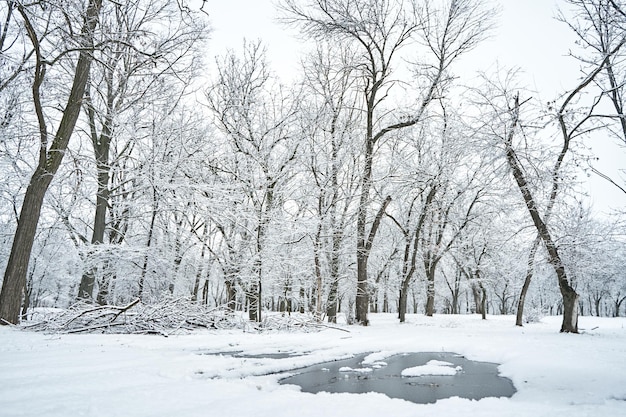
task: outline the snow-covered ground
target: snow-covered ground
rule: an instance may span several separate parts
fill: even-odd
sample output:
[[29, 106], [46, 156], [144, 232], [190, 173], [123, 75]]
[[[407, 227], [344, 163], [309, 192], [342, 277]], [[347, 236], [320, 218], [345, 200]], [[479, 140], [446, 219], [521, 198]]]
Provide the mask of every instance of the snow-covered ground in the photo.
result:
[[[568, 416], [626, 416], [626, 319], [580, 317], [581, 335], [559, 334], [560, 318], [552, 317], [521, 328], [515, 327], [513, 317], [491, 316], [484, 322], [477, 316], [409, 316], [406, 324], [398, 324], [393, 315], [373, 314], [370, 327], [347, 326], [310, 333], [281, 332], [249, 333], [238, 331], [206, 331], [172, 337], [132, 335], [49, 335], [0, 326], [0, 417], [32, 416], [83, 416], [130, 417], [253, 416], [257, 417], [402, 416]], [[500, 363], [501, 374], [512, 379], [518, 392], [511, 398], [488, 398], [477, 401], [455, 398], [441, 400], [434, 404], [420, 405], [375, 393], [361, 394], [302, 393], [297, 386], [279, 385], [278, 380], [295, 368], [367, 352], [380, 352], [368, 358], [379, 361], [397, 352], [455, 352], [474, 360]], [[216, 352], [237, 352], [254, 355], [288, 352], [298, 356], [283, 358], [244, 358]]]

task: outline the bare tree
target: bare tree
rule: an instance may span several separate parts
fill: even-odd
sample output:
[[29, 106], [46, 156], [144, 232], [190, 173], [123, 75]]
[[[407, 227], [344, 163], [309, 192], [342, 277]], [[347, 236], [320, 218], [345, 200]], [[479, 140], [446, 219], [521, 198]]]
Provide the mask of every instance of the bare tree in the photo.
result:
[[[115, 147], [115, 141], [122, 142], [120, 129], [126, 122], [129, 113], [139, 113], [144, 104], [168, 101], [172, 110], [186, 93], [194, 72], [196, 50], [205, 33], [204, 21], [160, 0], [136, 0], [123, 3], [110, 3], [102, 13], [100, 48], [95, 52], [96, 60], [86, 91], [84, 107], [88, 122], [90, 139], [93, 147], [97, 176], [96, 204], [92, 230], [91, 245], [103, 244], [107, 227], [107, 211], [111, 205], [112, 173], [133, 148], [133, 137]], [[96, 271], [92, 268], [84, 272], [77, 297], [88, 299], [92, 297]], [[160, 30], [151, 30], [164, 22], [171, 22]], [[119, 148], [119, 154], [111, 155], [111, 151]], [[109, 221], [108, 229], [113, 230]]]
[[[593, 83], [602, 93], [597, 98], [598, 102], [607, 100], [610, 105], [604, 108], [613, 108], [614, 112], [605, 110], [601, 113], [597, 112], [594, 116], [602, 121], [604, 129], [623, 144], [626, 144], [626, 115], [625, 110], [626, 84], [623, 45], [626, 40], [626, 4], [619, 0], [566, 0], [572, 8], [569, 14], [561, 12], [558, 18], [567, 25], [573, 31], [577, 38], [576, 43], [580, 48], [580, 52], [571, 53], [586, 71], [591, 72], [601, 63], [602, 69], [594, 78]], [[591, 171], [611, 184], [619, 191], [626, 193], [626, 187], [623, 182], [623, 178], [619, 179], [615, 178], [614, 174], [608, 174], [602, 169], [590, 163]]]
[[[368, 325], [368, 259], [379, 224], [389, 199], [379, 202], [377, 213], [372, 219], [369, 214], [372, 203], [373, 178], [372, 174], [376, 149], [382, 139], [391, 133], [414, 125], [420, 122], [429, 104], [442, 90], [444, 84], [448, 81], [447, 72], [451, 63], [460, 55], [473, 47], [484, 35], [489, 21], [487, 12], [479, 0], [452, 0], [440, 11], [433, 10], [427, 1], [423, 7], [419, 7], [416, 1], [388, 0], [373, 2], [365, 0], [344, 0], [310, 1], [303, 5], [293, 0], [284, 0], [283, 5], [287, 22], [300, 26], [304, 33], [317, 39], [346, 42], [358, 52], [357, 75], [362, 96], [362, 110], [364, 114], [362, 154], [362, 168], [360, 180], [360, 196], [357, 208], [357, 237], [356, 248], [357, 268], [356, 321], [363, 325]], [[385, 107], [391, 90], [397, 84], [392, 71], [400, 59], [400, 50], [420, 39], [434, 58], [434, 65], [423, 61], [419, 68], [427, 81], [420, 98], [414, 107], [404, 112]]]
[[[50, 40], [42, 36], [41, 30], [34, 21], [39, 5], [35, 4], [28, 6], [18, 4], [17, 9], [24, 23], [28, 38], [34, 51], [35, 62], [32, 86], [32, 100], [39, 126], [40, 146], [38, 162], [24, 197], [9, 259], [5, 273], [0, 298], [0, 322], [17, 323], [32, 248], [46, 191], [60, 166], [79, 115], [93, 57], [94, 37], [102, 5], [102, 0], [90, 0], [83, 11], [80, 31], [75, 32], [71, 26], [65, 31], [73, 43], [72, 49], [61, 51], [55, 59], [49, 58], [49, 51], [45, 49]], [[48, 69], [66, 55], [78, 53], [78, 58], [74, 68], [72, 85], [67, 97], [67, 101], [53, 138], [50, 138], [49, 121], [42, 99], [44, 83]], [[43, 13], [49, 17], [59, 14], [65, 17], [59, 20], [65, 22], [68, 14], [50, 4], [51, 10]]]
[[[318, 223], [313, 241], [314, 261], [314, 271], [316, 279], [316, 314], [320, 319], [325, 312], [329, 322], [336, 323], [342, 249], [345, 238], [348, 220], [351, 213], [350, 208], [356, 194], [357, 181], [354, 171], [357, 157], [352, 146], [354, 138], [353, 131], [360, 121], [353, 86], [355, 79], [352, 75], [354, 56], [347, 47], [322, 43], [305, 63], [305, 73], [304, 90], [308, 99], [303, 107], [302, 124], [307, 143], [306, 150], [300, 153], [303, 163], [307, 168], [307, 178], [314, 186], [316, 201], [305, 201], [316, 214]], [[325, 285], [328, 284], [326, 301], [323, 297]], [[311, 195], [308, 186], [302, 197]], [[328, 270], [324, 275], [323, 264], [328, 265]]]
[[248, 287], [249, 311], [249, 320], [262, 321], [262, 290], [264, 271], [264, 257], [267, 245], [267, 236], [275, 213], [280, 207], [280, 194], [287, 181], [299, 147], [294, 140], [294, 118], [298, 107], [296, 98], [282, 86], [274, 81], [265, 59], [265, 53], [261, 43], [244, 44], [244, 54], [241, 58], [231, 52], [218, 62], [218, 78], [215, 83], [207, 92], [210, 108], [215, 115], [217, 127], [224, 133], [233, 152], [232, 167], [223, 165], [222, 169], [233, 173], [237, 185], [246, 197], [246, 205], [251, 205], [254, 222], [254, 247], [252, 274]]

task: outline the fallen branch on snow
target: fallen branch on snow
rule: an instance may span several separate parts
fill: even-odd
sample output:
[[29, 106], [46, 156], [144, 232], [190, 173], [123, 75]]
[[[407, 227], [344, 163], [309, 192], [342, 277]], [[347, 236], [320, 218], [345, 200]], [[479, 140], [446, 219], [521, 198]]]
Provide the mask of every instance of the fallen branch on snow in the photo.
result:
[[83, 302], [78, 303], [65, 310], [51, 312], [35, 323], [20, 325], [24, 329], [43, 332], [69, 334], [74, 333], [154, 334], [166, 336], [196, 329], [241, 329], [245, 331], [319, 331], [324, 328], [330, 328], [350, 332], [344, 329], [328, 326], [318, 322], [311, 316], [293, 316], [269, 315], [260, 323], [250, 322], [243, 319], [240, 314], [233, 312], [224, 306], [212, 308], [181, 298], [167, 300], [160, 303], [147, 305], [142, 303], [137, 299], [124, 306], [103, 305], [99, 306]]

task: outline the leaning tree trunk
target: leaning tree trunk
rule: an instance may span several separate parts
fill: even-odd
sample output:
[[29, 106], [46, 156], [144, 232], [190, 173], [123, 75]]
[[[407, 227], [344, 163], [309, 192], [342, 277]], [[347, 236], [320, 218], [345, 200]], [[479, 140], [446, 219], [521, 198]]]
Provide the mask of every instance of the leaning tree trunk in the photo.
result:
[[40, 155], [38, 165], [27, 188], [21, 208], [20, 215], [4, 277], [2, 289], [0, 293], [0, 323], [8, 323], [17, 324], [19, 320], [20, 306], [26, 281], [29, 261], [44, 200], [47, 190], [62, 161], [79, 115], [92, 60], [93, 38], [103, 0], [90, 0], [87, 6], [85, 20], [81, 31], [82, 47], [75, 69], [74, 78], [66, 106], [54, 139], [49, 149], [47, 149], [47, 140], [46, 123], [40, 99], [40, 88], [45, 78], [45, 64], [39, 49], [39, 42], [23, 7], [17, 6], [27, 26], [30, 39], [37, 52], [36, 74], [33, 83], [33, 97], [39, 123], [41, 139]]
[[4, 324], [18, 324], [19, 316], [23, 293], [25, 288], [30, 256], [35, 237], [41, 209], [46, 191], [53, 176], [46, 175], [43, 170], [37, 169], [26, 191], [20, 214], [19, 220], [7, 266], [0, 296], [0, 321]]
[[554, 269], [557, 276], [559, 287], [563, 300], [563, 319], [561, 332], [565, 332], [578, 333], [578, 295], [569, 282], [565, 268], [555, 243], [551, 235], [547, 226], [540, 215], [535, 201], [516, 154], [512, 146], [512, 141], [514, 132], [519, 119], [519, 98], [516, 96], [513, 111], [513, 120], [509, 134], [505, 143], [507, 161], [513, 173], [514, 178], [522, 195], [534, 225], [544, 243], [548, 253], [548, 260]]

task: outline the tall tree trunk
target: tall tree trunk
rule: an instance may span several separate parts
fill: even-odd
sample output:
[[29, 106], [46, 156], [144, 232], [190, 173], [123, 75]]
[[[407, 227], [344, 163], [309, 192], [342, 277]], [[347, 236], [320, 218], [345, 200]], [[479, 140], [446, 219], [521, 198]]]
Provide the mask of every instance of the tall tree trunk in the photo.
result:
[[[370, 323], [367, 316], [369, 305], [369, 298], [368, 277], [367, 268], [369, 255], [371, 251], [372, 244], [385, 211], [391, 200], [390, 196], [387, 197], [381, 206], [375, 218], [370, 230], [369, 235], [365, 239], [365, 225], [367, 212], [366, 208], [367, 204], [367, 198], [362, 194], [360, 203], [358, 220], [357, 221], [357, 279], [356, 312], [355, 319], [357, 323], [366, 326]], [[367, 189], [367, 196], [369, 194], [371, 171], [371, 160], [368, 169], [369, 174], [367, 184], [361, 186]]]
[[[110, 192], [109, 188], [110, 174], [109, 152], [112, 133], [112, 127], [113, 121], [112, 110], [113, 102], [109, 103], [109, 107], [102, 130], [101, 135], [96, 132], [95, 112], [91, 100], [89, 88], [86, 88], [85, 96], [87, 103], [87, 110], [95, 159], [96, 163], [97, 175], [96, 208], [94, 216], [93, 229], [91, 245], [99, 245], [104, 243], [104, 238], [106, 227], [106, 219]], [[92, 264], [87, 271], [83, 273], [79, 287], [78, 296], [79, 299], [92, 299], [97, 267]]]
[[371, 186], [372, 156], [372, 149], [371, 140], [367, 140], [366, 145], [364, 174], [361, 183], [361, 191], [357, 213], [357, 243], [356, 248], [357, 270], [357, 282], [355, 308], [355, 318], [356, 322], [362, 325], [367, 326], [369, 322], [367, 314], [369, 305], [367, 284], [368, 274], [367, 270], [369, 254], [367, 250], [366, 235], [366, 228], [368, 208], [370, 201], [369, 195]]
[[19, 320], [19, 314], [28, 271], [29, 260], [36, 233], [40, 212], [44, 197], [52, 177], [45, 175], [38, 169], [32, 179], [26, 191], [20, 214], [17, 228], [8, 262], [0, 295], [0, 319], [4, 325], [5, 323], [17, 324]]
[[[565, 332], [578, 333], [578, 300], [579, 296], [569, 282], [565, 268], [555, 243], [550, 233], [539, 212], [522, 169], [519, 164], [517, 156], [512, 146], [512, 140], [519, 118], [519, 98], [516, 96], [513, 111], [513, 119], [508, 137], [505, 142], [507, 162], [512, 170], [514, 178], [522, 195], [530, 215], [539, 235], [543, 241], [548, 253], [548, 260], [556, 273], [559, 286], [563, 301], [563, 320], [561, 328], [561, 332]], [[560, 156], [564, 156], [564, 150]]]
[[[96, 197], [96, 208], [94, 218], [93, 231], [91, 245], [99, 245], [104, 243], [104, 238], [106, 227], [106, 217], [109, 200], [109, 191], [108, 187], [109, 177], [109, 169], [108, 164], [103, 163], [101, 160], [103, 154], [96, 152], [97, 157], [98, 175], [98, 181]], [[83, 273], [79, 287], [78, 296], [79, 299], [92, 299], [97, 267], [93, 264]], [[108, 163], [108, 142], [105, 150]], [[102, 272], [106, 273], [105, 268], [101, 268]]]
[[4, 277], [2, 289], [0, 293], [0, 323], [18, 324], [19, 318], [20, 306], [26, 281], [29, 261], [44, 199], [48, 188], [61, 163], [78, 118], [93, 57], [90, 51], [93, 47], [93, 38], [103, 0], [90, 0], [87, 6], [85, 18], [81, 32], [82, 48], [75, 69], [73, 82], [66, 106], [53, 142], [49, 150], [47, 148], [47, 136], [45, 118], [40, 100], [40, 89], [45, 77], [45, 64], [38, 46], [39, 41], [29, 21], [24, 6], [17, 6], [27, 25], [30, 39], [37, 52], [37, 72], [33, 86], [33, 95], [37, 114], [40, 125], [41, 143], [39, 162], [27, 188], [21, 208], [20, 215]]

